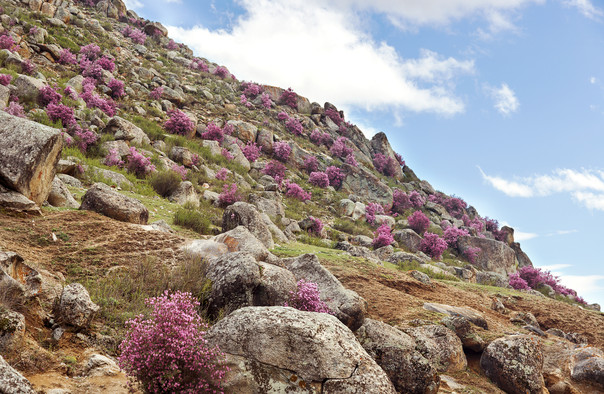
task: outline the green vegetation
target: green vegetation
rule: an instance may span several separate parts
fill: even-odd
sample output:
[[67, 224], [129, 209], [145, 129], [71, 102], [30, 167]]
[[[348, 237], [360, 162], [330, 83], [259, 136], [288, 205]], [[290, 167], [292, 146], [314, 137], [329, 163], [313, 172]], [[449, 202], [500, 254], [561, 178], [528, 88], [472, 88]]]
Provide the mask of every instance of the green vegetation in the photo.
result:
[[211, 222], [207, 215], [199, 211], [194, 205], [187, 204], [177, 210], [174, 215], [174, 224], [190, 229], [201, 234], [210, 234]]

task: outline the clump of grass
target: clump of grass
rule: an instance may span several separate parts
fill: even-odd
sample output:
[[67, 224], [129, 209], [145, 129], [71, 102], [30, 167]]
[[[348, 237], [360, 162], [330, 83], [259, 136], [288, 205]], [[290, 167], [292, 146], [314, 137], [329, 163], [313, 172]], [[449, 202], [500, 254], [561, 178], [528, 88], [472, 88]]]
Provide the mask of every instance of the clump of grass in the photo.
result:
[[175, 213], [173, 220], [174, 224], [190, 229], [201, 234], [209, 234], [210, 232], [211, 222], [207, 215], [201, 212], [196, 208], [188, 204], [178, 209]]
[[337, 218], [332, 226], [336, 230], [352, 235], [364, 235], [370, 237], [374, 236], [369, 226], [366, 222], [360, 223], [349, 218]]
[[426, 274], [432, 279], [442, 280], [459, 281], [459, 279], [453, 276], [442, 273], [432, 271], [428, 268], [422, 267], [418, 262], [414, 261], [404, 261], [396, 264], [396, 268], [402, 271], [406, 271], [415, 270]]
[[180, 175], [173, 171], [166, 171], [162, 172], [156, 172], [150, 177], [149, 182], [153, 188], [159, 195], [163, 197], [167, 197], [173, 193], [177, 189], [181, 182], [181, 178]]
[[165, 133], [161, 126], [156, 122], [152, 120], [139, 116], [135, 116], [130, 120], [136, 125], [142, 129], [149, 137], [152, 140], [164, 140], [165, 136]]

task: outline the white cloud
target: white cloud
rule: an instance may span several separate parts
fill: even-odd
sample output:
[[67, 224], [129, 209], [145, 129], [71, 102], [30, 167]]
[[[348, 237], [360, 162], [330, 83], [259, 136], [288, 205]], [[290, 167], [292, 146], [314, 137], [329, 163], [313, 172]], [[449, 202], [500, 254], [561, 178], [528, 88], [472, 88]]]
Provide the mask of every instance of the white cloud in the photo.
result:
[[564, 235], [573, 234], [578, 232], [578, 230], [574, 229], [572, 230], [559, 230], [555, 232], [547, 234], [547, 236], [553, 236]]
[[591, 78], [590, 76], [590, 80], [589, 80], [591, 84], [596, 84], [597, 80], [597, 78], [592, 76]]
[[541, 265], [537, 268], [540, 268], [544, 270], [551, 271], [561, 270], [562, 269], [572, 267], [572, 265], [570, 264], [554, 264], [552, 265]]
[[487, 175], [480, 167], [478, 167], [484, 180], [496, 189], [511, 197], [524, 197], [547, 196], [558, 193], [568, 193], [576, 201], [590, 209], [600, 210], [604, 211], [604, 172], [597, 170], [588, 170], [584, 169], [580, 171], [569, 169], [558, 169], [554, 171], [552, 175], [540, 175], [522, 178], [512, 181], [499, 177]]
[[590, 0], [567, 0], [563, 2], [568, 6], [577, 8], [579, 12], [588, 18], [595, 20], [599, 20], [604, 14], [604, 13], [601, 9], [597, 8], [592, 4]]
[[144, 5], [143, 5], [142, 1], [138, 0], [125, 0], [124, 2], [128, 10], [129, 9], [135, 10], [138, 9], [143, 8]]
[[536, 238], [540, 235], [533, 233], [523, 232], [515, 230], [514, 233], [514, 239], [516, 242], [520, 242]]
[[502, 83], [501, 87], [497, 88], [493, 87], [487, 87], [488, 91], [495, 102], [494, 106], [501, 114], [505, 116], [509, 115], [514, 112], [516, 112], [520, 104], [513, 90], [509, 88], [508, 84]]
[[555, 273], [554, 274], [560, 276], [560, 283], [569, 288], [573, 289], [588, 302], [596, 302], [593, 297], [599, 297], [601, 302], [603, 302], [602, 297], [604, 293], [604, 275], [570, 275]]
[[[454, 92], [456, 76], [474, 72], [474, 61], [447, 58], [428, 50], [422, 51], [418, 59], [405, 58], [385, 42], [376, 42], [362, 30], [354, 14], [337, 8], [333, 4], [310, 7], [307, 2], [316, 0], [294, 0], [283, 2], [272, 0], [241, 0], [240, 4], [248, 11], [237, 19], [230, 30], [213, 31], [201, 26], [188, 29], [168, 27], [172, 37], [189, 45], [197, 54], [230, 67], [238, 78], [285, 87], [289, 86], [312, 101], [330, 101], [339, 106], [347, 106], [373, 110], [378, 109], [403, 110], [451, 115], [464, 111], [464, 103]], [[381, 2], [384, 7], [389, 2]]]

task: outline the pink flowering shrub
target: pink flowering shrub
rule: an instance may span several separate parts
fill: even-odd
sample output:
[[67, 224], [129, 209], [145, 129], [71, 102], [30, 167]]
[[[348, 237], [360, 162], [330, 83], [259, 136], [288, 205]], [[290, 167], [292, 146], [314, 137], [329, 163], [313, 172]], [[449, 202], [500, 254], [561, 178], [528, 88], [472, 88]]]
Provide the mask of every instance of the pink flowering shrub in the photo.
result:
[[114, 166], [121, 167], [125, 164], [124, 163], [117, 149], [113, 148], [115, 149], [110, 149], [108, 154], [106, 156], [103, 161], [103, 165], [104, 164], [108, 166]]
[[66, 86], [63, 92], [66, 96], [73, 100], [77, 100], [78, 99], [78, 95], [76, 91], [70, 86]]
[[304, 159], [303, 167], [306, 171], [310, 173], [318, 170], [319, 164], [318, 159], [313, 155], [307, 155]]
[[225, 131], [228, 131], [226, 125], [222, 129], [212, 122], [209, 122], [206, 127], [206, 131], [201, 134], [202, 139], [208, 140], [212, 140], [222, 142], [226, 133]]
[[323, 229], [324, 225], [321, 220], [310, 215], [309, 219], [311, 220], [312, 224], [308, 229], [308, 232], [317, 236], [321, 236], [321, 233]]
[[271, 160], [264, 168], [262, 171], [263, 174], [273, 177], [279, 184], [285, 176], [286, 168], [281, 162], [275, 160]]
[[283, 91], [279, 99], [279, 102], [290, 107], [294, 109], [297, 109], [297, 103], [298, 95], [290, 88], [286, 89], [288, 90]]
[[420, 235], [426, 231], [429, 226], [430, 222], [428, 218], [423, 212], [418, 210], [419, 211], [415, 211], [407, 218], [410, 228]]
[[171, 170], [178, 174], [181, 178], [184, 181], [186, 178], [188, 171], [183, 165], [177, 166], [179, 165], [175, 164], [173, 166], [172, 164]]
[[325, 110], [325, 116], [326, 116], [332, 120], [336, 125], [340, 126], [340, 125], [343, 121], [342, 117], [338, 111], [332, 108], [329, 108]]
[[237, 191], [237, 186], [234, 182], [230, 185], [226, 184], [223, 187], [223, 191], [219, 195], [218, 202], [220, 206], [225, 207], [233, 204], [236, 202], [241, 201], [242, 197], [240, 195]]
[[517, 290], [530, 290], [531, 288], [529, 287], [527, 282], [521, 277], [520, 277], [519, 273], [513, 273], [509, 275], [509, 282], [508, 282], [511, 287]]
[[441, 204], [444, 206], [451, 215], [458, 219], [462, 217], [465, 209], [467, 208], [467, 203], [463, 199], [456, 197], [452, 197], [443, 200]]
[[240, 103], [242, 104], [247, 108], [252, 108], [253, 106], [253, 104], [252, 103], [248, 101], [247, 97], [243, 94], [241, 94], [240, 99]]
[[188, 135], [194, 130], [195, 126], [192, 120], [183, 112], [177, 109], [168, 111], [168, 116], [170, 117], [164, 124], [164, 128], [168, 133], [182, 135]]
[[342, 182], [346, 176], [342, 171], [340, 168], [334, 166], [330, 166], [328, 167], [327, 167], [325, 172], [328, 176], [329, 180], [329, 185], [337, 189], [341, 186]]
[[75, 54], [72, 53], [70, 49], [66, 48], [65, 48], [60, 51], [60, 52], [58, 60], [57, 60], [59, 64], [64, 65], [74, 65], [78, 62], [77, 61]]
[[128, 171], [133, 173], [140, 177], [143, 177], [155, 171], [156, 170], [155, 165], [152, 164], [150, 158], [146, 157], [143, 153], [139, 152], [135, 147], [130, 147], [130, 153], [127, 157], [127, 167]]
[[23, 118], [27, 117], [26, 116], [23, 106], [19, 104], [19, 103], [15, 101], [11, 101], [8, 106], [3, 110], [11, 115]]
[[81, 47], [79, 53], [85, 58], [91, 61], [96, 60], [100, 54], [101, 50], [99, 46], [93, 43], [89, 44]]
[[62, 99], [62, 95], [56, 91], [53, 87], [47, 85], [39, 89], [38, 96], [38, 102], [41, 106], [45, 107], [50, 103], [54, 104], [58, 104]]
[[251, 82], [243, 82], [241, 85], [242, 91], [243, 89], [243, 94], [248, 98], [253, 99], [255, 98], [263, 92], [263, 88], [259, 85]]
[[358, 165], [359, 165], [354, 156], [351, 152], [350, 154], [347, 155], [345, 159], [345, 163], [353, 167], [358, 167]]
[[227, 78], [230, 74], [227, 68], [222, 66], [217, 66], [213, 73], [215, 75], [223, 79]]
[[229, 174], [229, 170], [223, 167], [218, 171], [217, 171], [215, 176], [217, 180], [226, 181], [227, 178]]
[[63, 104], [56, 104], [51, 102], [46, 108], [46, 112], [50, 120], [53, 122], [60, 120], [63, 126], [64, 127], [68, 128], [72, 127], [76, 125], [76, 121], [74, 116], [73, 109]]
[[273, 154], [276, 159], [285, 162], [287, 161], [290, 155], [292, 150], [291, 146], [287, 142], [283, 141], [278, 141], [280, 142], [275, 142], [273, 146]]
[[297, 309], [303, 311], [315, 312], [332, 314], [332, 313], [326, 304], [320, 298], [320, 293], [317, 283], [312, 282], [301, 279], [297, 283], [297, 288], [296, 292], [290, 292], [290, 300], [283, 306], [289, 306]]
[[159, 86], [155, 88], [149, 93], [149, 95], [150, 97], [155, 100], [160, 100], [162, 96], [164, 91], [164, 87], [163, 86]]
[[104, 70], [108, 70], [106, 71], [112, 72], [114, 71], [116, 67], [113, 59], [110, 58], [106, 56], [102, 56], [95, 62]]
[[213, 392], [222, 392], [221, 383], [228, 369], [223, 363], [225, 356], [218, 347], [211, 347], [204, 337], [208, 327], [198, 313], [199, 303], [190, 293], [182, 292], [169, 293], [167, 290], [162, 296], [147, 299], [146, 304], [152, 310], [147, 317], [140, 315], [126, 322], [128, 330], [119, 347], [121, 353], [118, 359], [120, 367], [129, 375], [137, 379], [141, 384], [145, 392], [152, 393], [178, 392], [182, 393]]
[[312, 195], [311, 193], [306, 191], [296, 183], [292, 182], [288, 182], [286, 185], [286, 191], [285, 196], [295, 198], [303, 202], [311, 199]]
[[405, 166], [405, 162], [400, 154], [399, 154], [395, 152], [394, 154], [395, 158], [400, 166], [403, 167]]
[[271, 96], [266, 93], [261, 94], [261, 98], [262, 106], [267, 109], [269, 109], [272, 107], [273, 103], [270, 97]]
[[378, 172], [382, 173], [383, 175], [391, 177], [395, 175], [398, 164], [392, 157], [388, 157], [380, 153], [376, 153], [373, 159], [374, 166]]
[[459, 237], [461, 236], [465, 236], [469, 235], [468, 231], [464, 229], [460, 229], [453, 226], [449, 226], [451, 227], [446, 228], [444, 232], [443, 237], [447, 243], [448, 246], [453, 248], [457, 247], [457, 242]]
[[286, 121], [285, 125], [287, 130], [293, 134], [298, 136], [302, 135], [304, 129], [302, 125], [298, 119], [291, 117]]
[[393, 202], [392, 211], [399, 213], [402, 213], [413, 206], [411, 202], [408, 194], [398, 189], [394, 189], [393, 194]]
[[170, 39], [168, 43], [167, 45], [166, 43], [166, 49], [171, 50], [169, 51], [177, 50], [179, 47], [177, 43], [174, 40]]
[[372, 202], [368, 204], [367, 205], [365, 209], [365, 215], [367, 222], [374, 226], [375, 223], [375, 215], [378, 214], [384, 214], [384, 211], [383, 206], [377, 203]]
[[107, 87], [111, 89], [111, 97], [115, 99], [118, 99], [125, 95], [124, 88], [124, 82], [120, 80], [116, 79], [112, 79], [107, 83]]
[[412, 190], [409, 194], [409, 200], [413, 208], [419, 209], [424, 206], [425, 202], [425, 198], [422, 197], [420, 193], [415, 190]]
[[200, 71], [208, 73], [209, 69], [208, 65], [202, 59], [198, 58], [193, 58], [192, 63], [191, 61], [190, 67], [191, 69]]
[[8, 86], [10, 83], [12, 79], [12, 75], [8, 74], [0, 74], [0, 84], [4, 86]]
[[96, 82], [93, 78], [87, 77], [82, 84], [82, 93], [79, 95], [84, 101], [87, 105], [88, 108], [98, 108], [102, 111], [109, 116], [114, 116], [117, 112], [117, 106], [113, 100], [109, 99], [104, 99], [93, 93], [96, 86]]
[[277, 115], [277, 119], [281, 121], [285, 121], [289, 120], [289, 116], [286, 112], [282, 111], [280, 111]]
[[393, 243], [394, 239], [391, 233], [391, 228], [384, 222], [374, 233], [374, 238], [372, 242], [372, 246], [376, 249], [381, 248], [379, 247], [387, 246]]
[[311, 172], [310, 175], [309, 179], [309, 183], [314, 186], [321, 188], [325, 188], [329, 186], [329, 179], [328, 175], [324, 172]]
[[475, 264], [477, 256], [481, 252], [481, 248], [479, 247], [467, 247], [463, 252], [463, 254], [470, 263]]
[[141, 45], [145, 44], [145, 43], [147, 36], [144, 32], [136, 28], [134, 28], [128, 25], [126, 25], [122, 30], [121, 32], [124, 37], [132, 38], [130, 39], [137, 44], [141, 44]]
[[254, 162], [260, 157], [261, 147], [259, 146], [254, 142], [248, 141], [248, 143], [242, 148], [242, 152], [246, 159], [252, 163]]
[[428, 232], [426, 232], [423, 239], [421, 240], [419, 248], [420, 250], [428, 255], [432, 258], [438, 260], [442, 257], [442, 253], [447, 249], [447, 242], [436, 234]]
[[233, 160], [234, 158], [233, 154], [227, 149], [226, 148], [222, 148], [221, 153], [222, 156], [229, 161]]
[[13, 38], [9, 34], [5, 33], [3, 33], [0, 37], [0, 49], [6, 49], [12, 52], [14, 52], [19, 49], [18, 48]]
[[28, 75], [32, 75], [36, 70], [36, 65], [28, 59], [21, 63], [21, 69], [24, 74]]
[[309, 137], [310, 141], [317, 145], [321, 145], [322, 141], [322, 134], [320, 130], [318, 129], [314, 129], [311, 133]]
[[337, 157], [344, 158], [349, 155], [352, 154], [353, 149], [347, 146], [347, 144], [348, 138], [344, 137], [339, 137], [333, 144], [330, 149], [330, 151], [333, 155]]
[[79, 129], [79, 125], [74, 134], [75, 134], [76, 140], [79, 148], [82, 152], [86, 152], [89, 146], [95, 144], [99, 137], [98, 135], [91, 131], [87, 129]]

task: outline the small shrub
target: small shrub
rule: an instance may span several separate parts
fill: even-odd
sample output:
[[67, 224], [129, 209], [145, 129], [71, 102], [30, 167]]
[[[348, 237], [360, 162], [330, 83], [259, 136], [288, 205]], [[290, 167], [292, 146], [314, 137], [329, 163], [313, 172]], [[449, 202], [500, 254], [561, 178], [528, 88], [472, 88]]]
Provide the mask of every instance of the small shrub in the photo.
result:
[[183, 181], [185, 180], [188, 172], [188, 169], [185, 168], [184, 165], [177, 166], [179, 165], [175, 164], [173, 166], [172, 164], [171, 170], [180, 176]]
[[372, 242], [372, 246], [376, 249], [385, 246], [391, 245], [395, 241], [391, 233], [391, 228], [385, 222], [374, 232], [374, 238]]
[[162, 96], [164, 91], [164, 87], [163, 86], [159, 86], [155, 88], [149, 93], [149, 95], [150, 97], [155, 100], [160, 100]]
[[424, 233], [424, 237], [420, 243], [419, 249], [423, 252], [427, 254], [432, 258], [437, 260], [441, 259], [443, 253], [447, 248], [447, 242], [436, 234], [428, 232]]
[[19, 49], [18, 48], [13, 38], [9, 34], [5, 33], [3, 33], [0, 37], [0, 49], [6, 49], [12, 52], [14, 52]]
[[279, 99], [279, 102], [290, 107], [294, 109], [297, 109], [297, 101], [298, 97], [296, 93], [290, 88], [286, 89], [288, 90], [283, 91]]
[[337, 189], [341, 186], [342, 182], [346, 176], [342, 171], [340, 168], [333, 166], [328, 166], [325, 171], [328, 176], [329, 180], [330, 187], [331, 186]]
[[261, 94], [261, 98], [262, 104], [264, 108], [269, 109], [272, 107], [273, 103], [270, 97], [271, 96], [266, 93]]
[[217, 66], [213, 73], [215, 75], [223, 79], [227, 78], [230, 74], [227, 68], [222, 66]]
[[292, 149], [288, 142], [282, 141], [278, 141], [280, 142], [275, 142], [273, 146], [273, 154], [275, 158], [283, 162], [287, 161], [291, 153]]
[[286, 191], [285, 196], [295, 198], [303, 202], [311, 199], [312, 196], [310, 192], [305, 191], [304, 189], [297, 184], [293, 182], [288, 182], [286, 186]]
[[382, 205], [375, 203], [371, 202], [366, 206], [365, 211], [365, 215], [367, 222], [374, 226], [375, 223], [375, 215], [378, 214], [384, 214], [384, 210]]
[[333, 121], [336, 125], [340, 126], [340, 125], [343, 121], [342, 117], [338, 111], [332, 108], [329, 108], [325, 110], [325, 115]]
[[263, 88], [259, 85], [251, 82], [244, 82], [240, 85], [243, 90], [243, 94], [248, 98], [253, 99], [255, 98], [263, 92]]
[[320, 292], [317, 284], [313, 282], [308, 282], [301, 278], [297, 283], [297, 289], [295, 293], [291, 292], [289, 301], [285, 303], [285, 306], [289, 306], [302, 311], [306, 311], [333, 314], [328, 307], [320, 298]]
[[298, 119], [291, 117], [286, 121], [285, 125], [287, 130], [293, 134], [298, 136], [302, 135], [304, 129], [302, 125]]
[[208, 328], [197, 312], [200, 303], [189, 293], [175, 292], [170, 294], [167, 290], [163, 295], [146, 300], [146, 305], [152, 310], [149, 316], [140, 315], [127, 322], [128, 330], [119, 347], [121, 353], [118, 359], [120, 366], [129, 375], [138, 379], [146, 392], [153, 393], [178, 392], [221, 392], [221, 381], [229, 369], [221, 363], [225, 356], [218, 347], [211, 347], [203, 337]]
[[26, 116], [25, 111], [22, 105], [15, 101], [11, 101], [8, 106], [4, 109], [4, 111], [11, 115], [23, 118], [27, 117]]
[[97, 59], [101, 51], [100, 47], [93, 43], [89, 44], [81, 47], [79, 53], [85, 58], [91, 61], [93, 61]]
[[509, 285], [513, 288], [517, 290], [530, 290], [531, 288], [529, 287], [527, 282], [521, 277], [520, 277], [519, 273], [513, 273], [509, 275]]
[[130, 153], [127, 158], [127, 167], [128, 171], [133, 173], [140, 177], [143, 177], [155, 171], [156, 170], [155, 165], [152, 164], [150, 159], [140, 152], [134, 147], [130, 147]]
[[103, 162], [103, 164], [107, 165], [108, 166], [114, 166], [121, 167], [125, 164], [124, 163], [117, 149], [113, 148], [115, 149], [110, 149]]
[[443, 237], [447, 243], [448, 246], [453, 248], [457, 247], [457, 242], [459, 237], [462, 236], [466, 236], [469, 234], [467, 230], [463, 229], [459, 229], [452, 226], [448, 227], [444, 231]]
[[308, 229], [309, 233], [313, 234], [317, 236], [320, 236], [324, 226], [321, 220], [312, 216], [308, 217], [312, 222], [312, 226]]
[[223, 167], [218, 171], [217, 171], [215, 176], [217, 180], [225, 181], [227, 180], [229, 173], [228, 169], [227, 169]]
[[144, 32], [136, 28], [134, 28], [128, 25], [126, 25], [122, 30], [121, 32], [124, 37], [132, 38], [130, 39], [137, 44], [144, 45], [146, 40], [147, 36]]
[[325, 188], [330, 185], [329, 184], [329, 178], [327, 174], [323, 172], [311, 172], [310, 175], [309, 179], [309, 183], [314, 186], [321, 188]]
[[388, 157], [380, 153], [376, 153], [373, 159], [374, 166], [378, 172], [382, 173], [383, 175], [391, 177], [395, 175], [398, 164], [392, 157]]
[[177, 109], [168, 111], [168, 116], [170, 117], [164, 124], [164, 128], [168, 133], [186, 136], [193, 131], [195, 126], [192, 120], [183, 112]]
[[421, 235], [423, 233], [428, 229], [430, 222], [427, 216], [421, 211], [415, 211], [407, 218], [410, 228], [414, 230], [417, 233]]
[[330, 149], [330, 152], [335, 156], [341, 158], [345, 158], [349, 155], [352, 154], [353, 149], [347, 146], [347, 144], [348, 138], [344, 137], [339, 137], [333, 144]]
[[125, 95], [124, 86], [124, 82], [120, 80], [116, 79], [112, 79], [107, 83], [107, 87], [111, 89], [111, 97], [115, 99], [118, 99]]
[[8, 86], [10, 83], [13, 77], [9, 74], [0, 74], [0, 84], [4, 86]]
[[286, 112], [282, 111], [280, 111], [277, 115], [277, 119], [281, 121], [285, 121], [289, 120], [289, 116]]
[[393, 202], [392, 211], [402, 214], [402, 213], [413, 206], [411, 202], [408, 194], [398, 189], [394, 189], [393, 194]]
[[209, 218], [207, 214], [201, 212], [194, 207], [186, 205], [178, 208], [173, 217], [174, 224], [190, 229], [198, 233], [203, 234], [208, 234], [210, 231], [211, 223]]
[[[179, 186], [181, 182], [181, 177], [176, 172], [172, 171], [165, 171], [161, 172], [157, 172], [152, 175], [149, 182], [157, 194], [165, 198], [171, 195]], [[184, 227], [188, 227], [182, 224]]]
[[208, 140], [212, 140], [220, 142], [222, 142], [224, 138], [224, 134], [225, 134], [224, 130], [222, 129], [212, 122], [209, 122], [206, 127], [206, 131], [201, 134], [202, 139]]
[[400, 154], [399, 154], [395, 152], [394, 154], [395, 158], [400, 166], [403, 167], [405, 166], [405, 162]]
[[470, 263], [475, 264], [477, 256], [481, 252], [481, 248], [477, 247], [469, 247], [465, 249], [463, 253], [466, 258]]
[[47, 85], [40, 89], [39, 88], [38, 98], [38, 102], [41, 106], [45, 107], [50, 103], [54, 104], [58, 104], [62, 99], [62, 95], [56, 91], [53, 87]]
[[261, 147], [256, 144], [255, 142], [249, 141], [246, 145], [246, 146], [242, 148], [242, 152], [243, 154], [250, 163], [254, 162], [260, 157]]
[[304, 162], [303, 167], [309, 174], [318, 170], [319, 164], [318, 159], [313, 155], [309, 155], [304, 158]]
[[82, 129], [78, 127], [75, 132], [76, 142], [77, 140], [78, 147], [82, 152], [86, 152], [89, 146], [95, 144], [98, 139], [98, 135], [91, 131], [87, 129]]
[[234, 203], [242, 200], [242, 197], [238, 194], [237, 190], [237, 186], [234, 182], [230, 185], [227, 184], [223, 186], [223, 191], [220, 193], [218, 201], [220, 206], [225, 207], [234, 204]]
[[46, 112], [48, 116], [51, 121], [55, 122], [60, 120], [63, 126], [64, 127], [69, 128], [75, 126], [76, 122], [73, 111], [73, 109], [63, 104], [59, 104], [49, 103], [46, 108]]
[[221, 154], [227, 161], [230, 161], [234, 159], [234, 157], [232, 153], [227, 149], [222, 147]]
[[194, 58], [190, 66], [193, 70], [199, 70], [197, 71], [207, 72], [209, 71], [209, 67], [208, 66], [202, 59], [198, 58]]
[[36, 65], [28, 59], [21, 63], [21, 69], [24, 74], [29, 75], [33, 75], [36, 70]]
[[112, 73], [115, 69], [116, 67], [113, 59], [110, 58], [106, 56], [103, 56], [98, 59], [97, 59], [96, 63], [104, 70], [106, 70]]
[[415, 190], [412, 190], [409, 194], [409, 200], [411, 204], [412, 208], [419, 209], [424, 206], [425, 202], [425, 200], [421, 195], [420, 193]]
[[268, 175], [272, 177], [279, 183], [284, 179], [286, 171], [286, 167], [281, 163], [275, 160], [271, 160], [264, 168], [262, 171], [263, 174]]
[[358, 165], [359, 165], [354, 156], [352, 153], [351, 153], [346, 156], [345, 163], [353, 167], [358, 167]]

